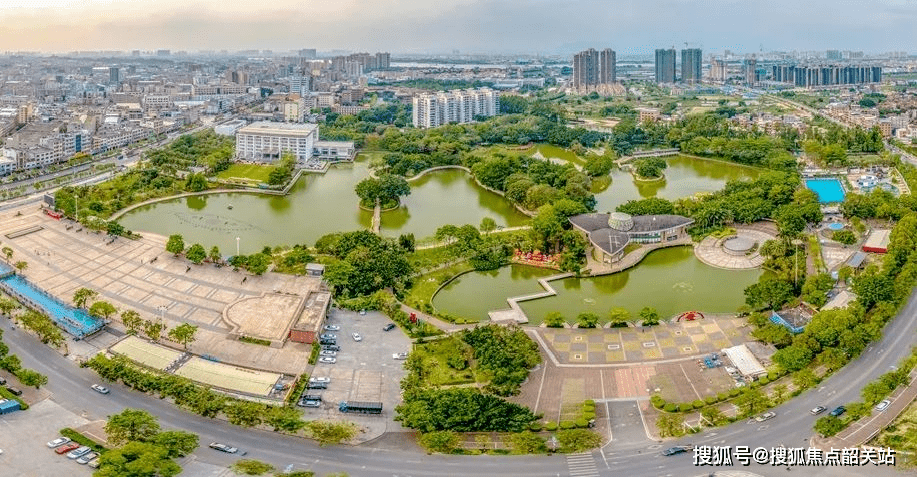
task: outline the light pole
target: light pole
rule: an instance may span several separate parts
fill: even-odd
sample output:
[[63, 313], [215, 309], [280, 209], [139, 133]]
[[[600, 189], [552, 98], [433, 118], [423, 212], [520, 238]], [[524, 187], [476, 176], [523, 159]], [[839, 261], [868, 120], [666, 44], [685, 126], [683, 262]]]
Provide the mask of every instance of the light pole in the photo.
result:
[[236, 237], [237, 247], [237, 251], [236, 255], [239, 256], [240, 254], [240, 237]]
[[160, 313], [160, 323], [162, 323], [164, 319], [164, 313], [167, 308], [165, 305], [161, 305], [157, 307]]

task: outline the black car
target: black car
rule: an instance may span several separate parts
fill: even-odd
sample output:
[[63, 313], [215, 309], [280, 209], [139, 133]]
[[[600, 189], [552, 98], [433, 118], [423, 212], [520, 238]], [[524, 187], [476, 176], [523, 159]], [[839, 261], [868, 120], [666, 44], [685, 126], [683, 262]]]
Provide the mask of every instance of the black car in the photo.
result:
[[323, 346], [336, 345], [337, 343], [336, 339], [321, 339], [319, 344]]
[[323, 345], [321, 349], [331, 351], [336, 351], [334, 352], [340, 351], [340, 346], [332, 344], [333, 345]]
[[686, 452], [692, 448], [691, 446], [675, 446], [662, 451], [662, 455], [667, 456], [675, 455]]
[[307, 386], [307, 389], [327, 389], [327, 387], [328, 383], [324, 382], [309, 382]]
[[847, 409], [843, 406], [838, 406], [838, 407], [831, 411], [829, 414], [834, 417], [838, 417], [845, 413]]
[[396, 328], [396, 325], [394, 323], [390, 323], [383, 327], [383, 331], [390, 331], [395, 328]]
[[23, 394], [22, 391], [17, 388], [13, 387], [6, 387], [7, 391], [12, 394], [16, 396], [20, 396]]

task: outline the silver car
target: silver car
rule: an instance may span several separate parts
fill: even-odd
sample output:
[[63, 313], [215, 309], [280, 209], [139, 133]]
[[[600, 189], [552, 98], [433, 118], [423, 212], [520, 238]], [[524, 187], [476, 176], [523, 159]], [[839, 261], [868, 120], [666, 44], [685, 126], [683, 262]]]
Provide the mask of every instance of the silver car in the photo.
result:
[[83, 465], [81, 464], [86, 464], [93, 460], [99, 456], [99, 453], [95, 452], [89, 452], [76, 460], [77, 463]]
[[320, 353], [321, 356], [332, 356], [332, 357], [336, 356], [337, 352], [332, 350], [322, 350]]
[[76, 459], [83, 456], [91, 451], [91, 448], [87, 446], [82, 446], [69, 452], [66, 456], [70, 459]]

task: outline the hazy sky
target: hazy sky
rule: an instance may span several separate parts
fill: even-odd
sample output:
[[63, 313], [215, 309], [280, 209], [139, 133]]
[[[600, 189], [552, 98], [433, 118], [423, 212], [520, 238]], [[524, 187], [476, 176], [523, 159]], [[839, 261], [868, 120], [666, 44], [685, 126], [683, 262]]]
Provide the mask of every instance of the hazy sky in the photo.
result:
[[917, 0], [417, 0], [0, 0], [0, 50], [68, 51], [98, 49], [129, 50], [271, 49], [280, 51], [302, 48], [405, 52], [483, 52], [566, 53], [586, 47], [612, 47], [623, 53], [645, 53], [662, 46], [684, 47], [684, 42], [718, 53], [725, 49], [741, 52], [780, 50], [848, 49], [880, 52], [894, 50], [917, 52]]

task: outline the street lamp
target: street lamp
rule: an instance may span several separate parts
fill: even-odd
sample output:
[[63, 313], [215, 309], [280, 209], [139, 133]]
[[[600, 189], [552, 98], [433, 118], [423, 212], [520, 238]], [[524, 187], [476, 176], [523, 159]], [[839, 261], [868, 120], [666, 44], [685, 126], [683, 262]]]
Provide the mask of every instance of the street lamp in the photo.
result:
[[240, 237], [236, 237], [237, 247], [237, 251], [236, 255], [239, 256], [240, 254], [240, 246], [239, 248], [240, 241]]
[[167, 308], [165, 305], [161, 305], [157, 307], [160, 313], [160, 323], [162, 323], [164, 319], [164, 313]]

